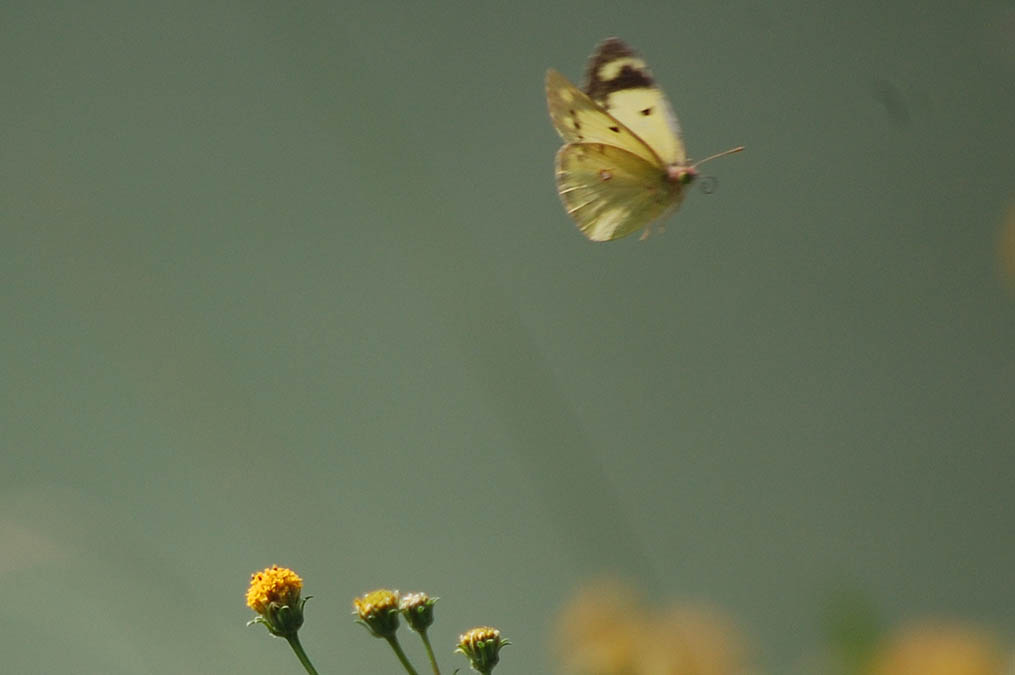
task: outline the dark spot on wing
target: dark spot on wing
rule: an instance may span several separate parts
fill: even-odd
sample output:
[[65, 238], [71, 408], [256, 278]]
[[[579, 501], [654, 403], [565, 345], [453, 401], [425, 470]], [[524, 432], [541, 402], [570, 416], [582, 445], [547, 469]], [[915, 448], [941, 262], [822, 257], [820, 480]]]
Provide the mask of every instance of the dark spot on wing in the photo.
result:
[[654, 81], [645, 69], [634, 69], [631, 66], [625, 65], [617, 76], [609, 80], [601, 80], [597, 78], [590, 82], [586, 92], [593, 100], [603, 100], [610, 94], [622, 90], [644, 88], [651, 88]]
[[623, 57], [638, 57], [637, 53], [621, 40], [615, 37], [611, 37], [604, 40], [597, 46], [595, 54], [596, 58], [603, 61], [612, 60]]
[[594, 100], [601, 103], [612, 93], [620, 90], [638, 88], [648, 88], [653, 86], [654, 82], [648, 69], [643, 67], [635, 67], [629, 64], [624, 66], [616, 76], [609, 80], [601, 80], [600, 73], [603, 66], [618, 59], [631, 58], [640, 60], [640, 56], [623, 42], [616, 38], [609, 38], [598, 46], [590, 61], [586, 75], [586, 84], [585, 92]]
[[610, 126], [609, 129], [614, 132], [617, 133], [621, 132], [620, 131], [620, 128], [617, 126]]
[[647, 108], [640, 111], [640, 112], [643, 116], [647, 116], [651, 114], [653, 110], [652, 106]]

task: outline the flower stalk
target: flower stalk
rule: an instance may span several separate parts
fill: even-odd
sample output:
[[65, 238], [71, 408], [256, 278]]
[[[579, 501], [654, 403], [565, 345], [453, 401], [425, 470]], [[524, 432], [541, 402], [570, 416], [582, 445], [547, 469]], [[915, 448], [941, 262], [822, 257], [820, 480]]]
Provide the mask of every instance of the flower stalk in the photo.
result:
[[431, 667], [433, 675], [441, 675], [428, 634], [428, 628], [434, 623], [434, 605], [439, 598], [431, 598], [425, 593], [411, 593], [401, 598], [399, 608], [407, 623], [414, 632], [418, 633], [426, 651]]
[[317, 671], [310, 661], [306, 653], [299, 640], [298, 635], [294, 634], [287, 638], [290, 645], [301, 664], [302, 664], [309, 675], [318, 675]]

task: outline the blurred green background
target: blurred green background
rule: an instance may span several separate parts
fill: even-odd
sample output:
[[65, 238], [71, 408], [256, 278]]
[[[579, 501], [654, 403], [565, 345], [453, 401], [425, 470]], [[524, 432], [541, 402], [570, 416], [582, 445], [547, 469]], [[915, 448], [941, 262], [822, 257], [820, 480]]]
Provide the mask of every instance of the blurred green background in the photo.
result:
[[[380, 585], [441, 595], [433, 638], [445, 666], [465, 665], [451, 650], [461, 629], [490, 622], [512, 639], [499, 673], [554, 672], [545, 644], [556, 610], [586, 576], [610, 571], [667, 600], [693, 597], [725, 608], [755, 641], [759, 664], [776, 673], [821, 642], [820, 610], [830, 594], [853, 588], [872, 597], [890, 622], [926, 612], [976, 621], [1010, 635], [1015, 626], [1015, 301], [998, 266], [999, 229], [1015, 192], [1015, 7], [1007, 0], [956, 11], [952, 3], [664, 2], [629, 4], [524, 1], [512, 3], [5, 2], [0, 9], [0, 292], [2, 315], [0, 566], [8, 585], [0, 610], [0, 652], [9, 673], [144, 673], [299, 672], [292, 655], [249, 620], [243, 599], [250, 573], [276, 562], [298, 570], [312, 599], [302, 639], [322, 672], [397, 672], [397, 662], [350, 620], [352, 596]], [[559, 143], [544, 109], [543, 74], [551, 65], [577, 81], [596, 42], [615, 34], [642, 51], [680, 116], [692, 157], [744, 143], [747, 152], [707, 165], [720, 187], [711, 197], [695, 189], [662, 236], [591, 245], [574, 228], [555, 195], [551, 162]]]

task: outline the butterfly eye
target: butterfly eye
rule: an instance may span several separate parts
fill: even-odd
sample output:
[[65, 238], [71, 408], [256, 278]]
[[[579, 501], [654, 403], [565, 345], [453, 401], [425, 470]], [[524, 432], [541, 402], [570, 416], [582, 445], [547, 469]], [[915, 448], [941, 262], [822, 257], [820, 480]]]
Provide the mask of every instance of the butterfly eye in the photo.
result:
[[692, 182], [698, 176], [696, 169], [693, 167], [683, 167], [671, 166], [668, 171], [669, 180], [684, 185], [686, 185]]

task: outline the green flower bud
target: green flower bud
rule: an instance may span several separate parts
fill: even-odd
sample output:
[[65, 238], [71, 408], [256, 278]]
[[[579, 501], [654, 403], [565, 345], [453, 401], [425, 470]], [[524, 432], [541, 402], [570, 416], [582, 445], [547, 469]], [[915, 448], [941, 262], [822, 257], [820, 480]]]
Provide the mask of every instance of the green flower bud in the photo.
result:
[[500, 631], [491, 627], [483, 626], [471, 629], [459, 637], [459, 643], [455, 651], [463, 654], [469, 659], [472, 669], [484, 675], [489, 675], [499, 661], [499, 652], [502, 647], [512, 643], [508, 640], [500, 636]]

